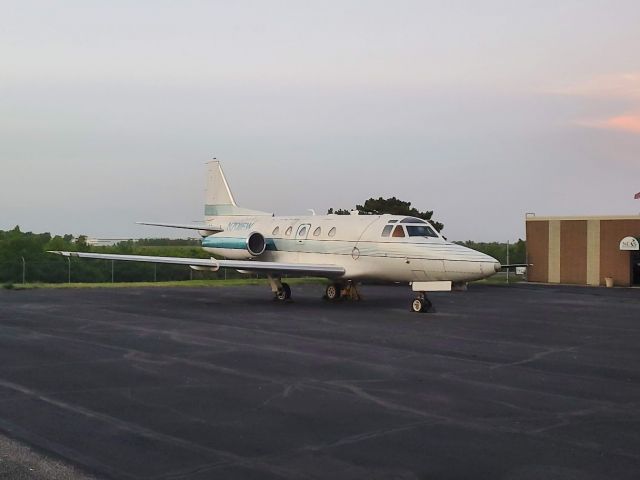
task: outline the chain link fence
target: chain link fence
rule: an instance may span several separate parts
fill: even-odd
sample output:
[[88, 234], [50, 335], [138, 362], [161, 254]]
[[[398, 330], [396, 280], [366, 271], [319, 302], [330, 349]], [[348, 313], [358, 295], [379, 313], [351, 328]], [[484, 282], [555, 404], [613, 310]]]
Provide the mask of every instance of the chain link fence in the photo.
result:
[[0, 283], [6, 284], [33, 283], [97, 283], [120, 282], [152, 282], [221, 279], [260, 278], [257, 274], [245, 274], [229, 269], [221, 269], [217, 272], [205, 271], [196, 271], [185, 265], [155, 264], [136, 262], [127, 262], [108, 260], [86, 260], [66, 257], [47, 261], [23, 260], [22, 258], [7, 262], [0, 262]]

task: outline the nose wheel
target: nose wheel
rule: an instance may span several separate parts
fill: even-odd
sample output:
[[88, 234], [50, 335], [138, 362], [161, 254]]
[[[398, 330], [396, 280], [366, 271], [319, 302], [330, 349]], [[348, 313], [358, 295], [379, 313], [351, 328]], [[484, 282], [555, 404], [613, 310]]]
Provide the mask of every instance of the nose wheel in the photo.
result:
[[433, 309], [432, 303], [422, 292], [411, 302], [410, 311], [417, 313], [425, 313]]

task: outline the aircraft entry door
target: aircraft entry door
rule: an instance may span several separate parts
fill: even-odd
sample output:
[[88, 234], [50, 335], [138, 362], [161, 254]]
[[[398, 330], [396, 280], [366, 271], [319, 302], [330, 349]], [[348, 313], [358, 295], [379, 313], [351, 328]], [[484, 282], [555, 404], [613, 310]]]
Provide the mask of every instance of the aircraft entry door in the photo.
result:
[[296, 232], [296, 236], [295, 237], [298, 243], [302, 244], [303, 242], [307, 237], [309, 233], [310, 228], [310, 224], [301, 224], [298, 228]]

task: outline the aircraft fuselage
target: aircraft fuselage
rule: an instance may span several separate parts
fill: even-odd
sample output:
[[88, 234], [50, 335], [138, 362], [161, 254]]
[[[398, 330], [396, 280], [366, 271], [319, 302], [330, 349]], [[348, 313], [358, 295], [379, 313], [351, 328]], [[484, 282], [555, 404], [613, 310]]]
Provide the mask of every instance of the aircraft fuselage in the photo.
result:
[[[342, 266], [346, 272], [340, 278], [347, 280], [360, 280], [371, 279], [398, 282], [433, 281], [467, 282], [488, 277], [500, 270], [500, 263], [492, 257], [446, 240], [428, 223], [411, 217], [388, 215], [325, 215], [303, 216], [257, 216], [208, 217], [207, 223], [221, 225], [224, 231], [203, 238], [202, 247], [214, 255], [230, 259], [290, 263], [330, 264]], [[247, 248], [247, 239], [252, 232], [258, 232], [264, 236], [266, 247], [263, 253], [253, 256]]]

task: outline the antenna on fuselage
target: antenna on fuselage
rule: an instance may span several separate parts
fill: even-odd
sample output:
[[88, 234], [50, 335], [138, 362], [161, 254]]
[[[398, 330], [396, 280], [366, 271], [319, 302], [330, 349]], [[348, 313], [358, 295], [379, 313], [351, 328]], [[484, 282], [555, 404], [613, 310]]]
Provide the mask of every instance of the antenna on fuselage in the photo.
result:
[[316, 216], [316, 213], [314, 209], [307, 209], [307, 211], [311, 212], [313, 216]]

